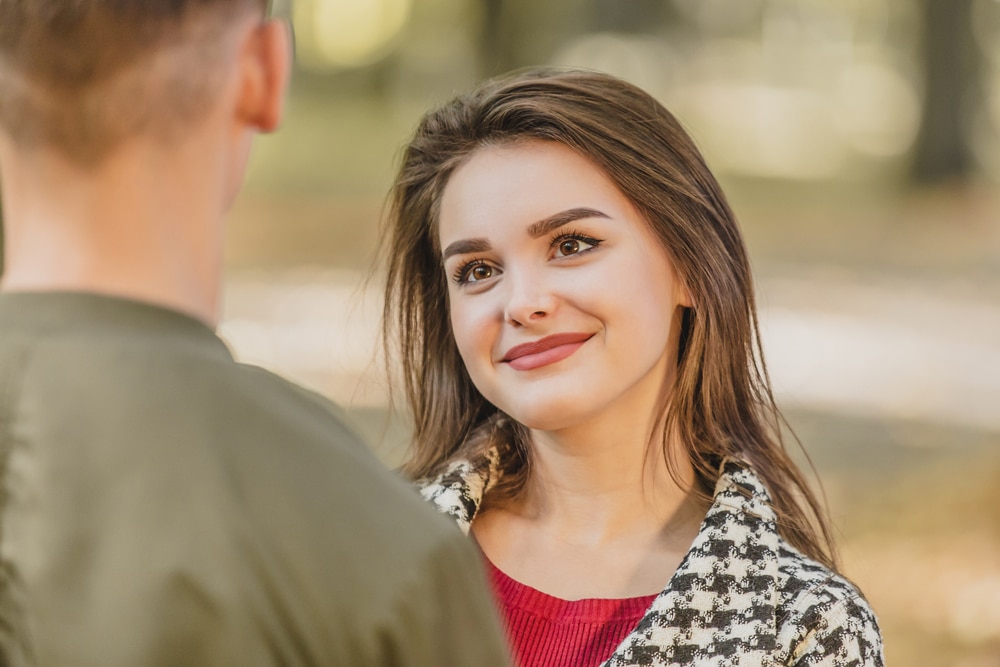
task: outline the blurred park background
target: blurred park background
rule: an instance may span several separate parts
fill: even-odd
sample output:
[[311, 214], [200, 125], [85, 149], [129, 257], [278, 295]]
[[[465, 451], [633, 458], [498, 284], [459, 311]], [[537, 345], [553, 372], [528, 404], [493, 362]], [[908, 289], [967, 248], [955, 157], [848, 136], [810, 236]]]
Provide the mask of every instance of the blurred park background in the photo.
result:
[[846, 573], [865, 589], [882, 620], [889, 666], [1000, 667], [1000, 17], [998, 0], [297, 0], [275, 6], [294, 22], [297, 64], [285, 128], [259, 141], [246, 188], [231, 217], [226, 306], [221, 332], [239, 356], [292, 377], [347, 405], [359, 429], [388, 463], [397, 462], [406, 437], [405, 415], [389, 419], [377, 345], [380, 275], [371, 274], [383, 201], [401, 148], [422, 112], [484, 77], [531, 64], [578, 66], [608, 71], [647, 88], [679, 116], [699, 142], [741, 218], [757, 270], [766, 352], [781, 405], [819, 471], [841, 539]]

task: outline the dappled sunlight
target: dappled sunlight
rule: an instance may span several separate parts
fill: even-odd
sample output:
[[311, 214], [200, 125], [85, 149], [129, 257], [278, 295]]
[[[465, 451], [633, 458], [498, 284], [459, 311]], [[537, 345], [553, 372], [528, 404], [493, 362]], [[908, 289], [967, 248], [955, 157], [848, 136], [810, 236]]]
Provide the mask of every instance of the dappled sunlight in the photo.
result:
[[888, 158], [902, 155], [911, 147], [917, 133], [919, 121], [919, 100], [913, 87], [900, 72], [874, 59], [872, 62], [862, 62], [847, 67], [841, 72], [835, 89], [828, 100], [833, 110], [832, 114], [834, 125], [853, 149], [870, 156]]
[[842, 138], [831, 132], [832, 126], [829, 110], [822, 95], [813, 92], [760, 84], [730, 84], [695, 84], [677, 92], [678, 100], [676, 107], [681, 117], [693, 119], [689, 124], [720, 170], [756, 176], [811, 180], [829, 178], [837, 174], [846, 161], [846, 145]]
[[898, 158], [911, 148], [917, 134], [920, 112], [917, 91], [892, 53], [872, 36], [860, 35], [847, 16], [834, 13], [811, 23], [795, 16], [773, 17], [765, 22], [760, 39], [726, 36], [688, 44], [654, 39], [648, 36], [608, 33], [585, 34], [568, 43], [554, 55], [554, 64], [592, 68], [610, 72], [640, 85], [656, 95], [687, 123], [712, 157], [714, 166], [724, 172], [777, 178], [819, 180], [839, 176], [857, 159], [880, 160]]
[[297, 39], [297, 55], [305, 66], [319, 68], [355, 67], [373, 63], [386, 55], [405, 26], [410, 13], [412, 0], [297, 0], [293, 5], [293, 18]]

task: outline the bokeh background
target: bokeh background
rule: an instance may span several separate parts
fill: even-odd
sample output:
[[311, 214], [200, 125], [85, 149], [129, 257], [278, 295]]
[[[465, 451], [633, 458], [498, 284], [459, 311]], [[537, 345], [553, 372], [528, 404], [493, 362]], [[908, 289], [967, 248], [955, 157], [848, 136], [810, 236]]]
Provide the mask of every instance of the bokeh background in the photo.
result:
[[846, 573], [864, 588], [882, 620], [888, 663], [894, 666], [1000, 667], [1000, 85], [1000, 1], [991, 0], [297, 0], [274, 7], [294, 22], [298, 63], [284, 129], [259, 141], [244, 193], [231, 216], [225, 317], [220, 331], [241, 358], [288, 375], [347, 405], [356, 426], [389, 464], [397, 462], [406, 437], [406, 415], [387, 416], [387, 388], [378, 354], [379, 273], [372, 270], [382, 206], [399, 153], [422, 111], [485, 77], [526, 65], [568, 65], [606, 70], [645, 87], [679, 116], [699, 142], [742, 221], [757, 271], [766, 352], [781, 405], [817, 468], [840, 535]]

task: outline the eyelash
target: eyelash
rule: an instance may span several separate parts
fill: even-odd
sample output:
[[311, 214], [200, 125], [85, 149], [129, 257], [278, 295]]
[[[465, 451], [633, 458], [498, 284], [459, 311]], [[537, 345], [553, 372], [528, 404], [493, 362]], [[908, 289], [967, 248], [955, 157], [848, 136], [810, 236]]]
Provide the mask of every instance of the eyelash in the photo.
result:
[[[603, 241], [589, 236], [582, 233], [570, 230], [557, 232], [550, 237], [550, 247], [554, 248], [566, 240], [576, 240], [587, 244], [592, 247], [581, 250], [575, 255], [584, 254], [595, 249], [603, 243]], [[489, 266], [485, 259], [479, 257], [475, 257], [460, 265], [453, 274], [452, 279], [457, 285], [465, 285], [469, 283], [468, 277], [471, 270], [477, 266], [482, 265]]]
[[556, 247], [562, 242], [568, 240], [577, 240], [585, 243], [593, 247], [578, 251], [577, 255], [587, 253], [595, 249], [603, 243], [603, 241], [574, 230], [560, 230], [550, 238], [550, 247]]
[[456, 270], [452, 278], [454, 282], [460, 285], [464, 285], [469, 283], [468, 276], [471, 271], [475, 266], [482, 265], [488, 265], [484, 259], [476, 257], [460, 265]]

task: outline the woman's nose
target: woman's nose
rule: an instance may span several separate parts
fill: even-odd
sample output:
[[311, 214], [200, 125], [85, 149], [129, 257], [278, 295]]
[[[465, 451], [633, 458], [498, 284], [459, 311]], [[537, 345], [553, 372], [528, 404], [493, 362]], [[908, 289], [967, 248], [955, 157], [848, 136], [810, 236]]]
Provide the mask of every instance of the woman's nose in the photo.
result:
[[504, 321], [513, 326], [525, 326], [536, 322], [552, 315], [556, 309], [557, 299], [539, 275], [532, 273], [527, 273], [520, 275], [511, 275], [513, 271], [509, 271], [505, 274], [507, 291], [504, 312]]

